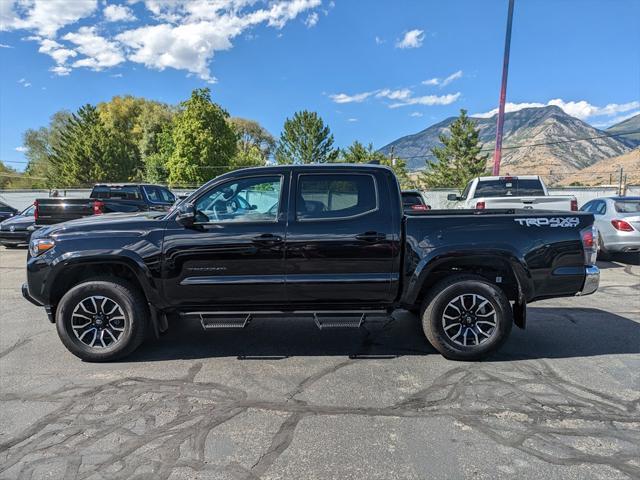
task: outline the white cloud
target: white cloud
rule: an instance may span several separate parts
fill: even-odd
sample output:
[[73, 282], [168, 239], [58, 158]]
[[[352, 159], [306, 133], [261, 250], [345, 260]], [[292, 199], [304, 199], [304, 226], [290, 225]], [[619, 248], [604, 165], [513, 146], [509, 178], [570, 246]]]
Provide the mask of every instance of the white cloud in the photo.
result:
[[349, 95], [344, 93], [334, 94], [329, 95], [332, 101], [339, 104], [354, 103], [361, 103], [372, 95], [377, 92], [373, 91], [371, 92], [366, 92]]
[[411, 112], [409, 116], [418, 118], [423, 116], [423, 114], [419, 112]]
[[53, 40], [45, 38], [46, 39], [40, 39], [40, 47], [38, 51], [41, 53], [47, 54], [53, 58], [59, 66], [64, 65], [69, 58], [77, 56], [77, 51], [66, 48], [59, 43]]
[[424, 105], [428, 106], [441, 105], [448, 105], [456, 102], [462, 93], [458, 92], [454, 94], [438, 95], [429, 95], [425, 96], [415, 97], [408, 98], [400, 102], [395, 103], [390, 105], [390, 108], [396, 108], [405, 106], [410, 105]]
[[312, 13], [308, 15], [304, 22], [307, 27], [307, 28], [311, 28], [315, 26], [318, 22], [319, 21], [319, 17], [318, 13], [314, 12], [312, 12]]
[[[603, 107], [595, 106], [584, 100], [578, 101], [565, 101], [561, 99], [551, 99], [547, 103], [533, 102], [514, 103], [508, 102], [505, 105], [505, 112], [513, 112], [521, 110], [525, 108], [536, 108], [553, 105], [558, 106], [568, 114], [577, 118], [584, 120], [594, 117], [613, 116], [640, 108], [640, 101], [634, 101], [622, 104], [609, 104]], [[488, 118], [494, 115], [499, 111], [496, 108], [487, 112], [472, 115], [479, 118]]]
[[118, 73], [110, 75], [112, 78], [122, 78], [123, 76], [123, 74], [121, 73]]
[[137, 19], [136, 18], [131, 9], [123, 5], [118, 5], [112, 4], [105, 7], [103, 11], [103, 14], [106, 21], [111, 22], [133, 21]]
[[395, 90], [385, 89], [381, 90], [376, 93], [376, 97], [381, 98], [385, 98], [393, 100], [404, 100], [412, 96], [412, 92], [410, 89], [401, 89]]
[[443, 87], [448, 85], [455, 80], [460, 78], [464, 75], [462, 70], [458, 70], [444, 79], [442, 81], [440, 85]]
[[86, 67], [97, 71], [120, 64], [125, 61], [125, 57], [119, 45], [97, 34], [95, 27], [82, 27], [76, 32], [66, 34], [63, 39], [75, 44], [77, 52], [86, 56], [76, 61], [71, 65], [75, 68], [82, 67]]
[[463, 75], [463, 70], [459, 70], [442, 79], [437, 77], [425, 80], [421, 82], [423, 85], [432, 86], [438, 86], [443, 87], [448, 85], [454, 81], [462, 77]]
[[[286, 24], [305, 12], [309, 13], [306, 22], [309, 27], [317, 22], [318, 14], [310, 11], [321, 6], [323, 0], [274, 0], [258, 2], [254, 0], [142, 0], [152, 19], [149, 23], [109, 34], [90, 22], [98, 7], [98, 0], [0, 0], [0, 30], [28, 30], [33, 36], [29, 38], [40, 42], [40, 52], [51, 56], [57, 64], [49, 70], [59, 75], [68, 75], [73, 68], [83, 67], [100, 70], [120, 64], [126, 60], [159, 70], [170, 68], [185, 70], [209, 82], [215, 81], [209, 66], [216, 52], [233, 48], [232, 40], [249, 29], [261, 24], [281, 30]], [[121, 21], [134, 19], [132, 10], [128, 6], [112, 4], [105, 7], [103, 13], [106, 21]], [[79, 20], [85, 20], [85, 24], [77, 30], [58, 38], [58, 30], [73, 24]], [[43, 38], [56, 43], [45, 44]], [[129, 3], [137, 3], [141, 0], [129, 0]]]
[[53, 38], [60, 29], [92, 14], [97, 8], [97, 0], [0, 0], [0, 30], [16, 30], [21, 29], [33, 31], [42, 36]]
[[359, 120], [356, 118], [348, 118], [347, 121], [353, 123], [353, 122], [357, 122]]
[[424, 31], [419, 29], [413, 29], [405, 33], [402, 39], [397, 41], [396, 48], [406, 49], [409, 48], [417, 48], [421, 47], [424, 39]]
[[0, 48], [14, 48], [10, 45], [4, 44], [0, 44]]
[[15, 147], [15, 151], [20, 152], [22, 153], [27, 151], [28, 149], [26, 147], [22, 146], [17, 146], [19, 147]]
[[386, 43], [386, 40], [378, 36], [375, 36], [375, 41], [376, 45], [380, 45]]
[[593, 123], [592, 125], [599, 128], [602, 127], [607, 127], [621, 122], [637, 115], [640, 115], [640, 110], [635, 110], [628, 113], [607, 119], [597, 123]]
[[440, 79], [438, 78], [430, 78], [432, 79], [425, 80], [421, 82], [424, 85], [432, 86], [436, 86], [440, 84]]
[[17, 83], [23, 86], [24, 87], [30, 87], [32, 84], [24, 78], [20, 78]]

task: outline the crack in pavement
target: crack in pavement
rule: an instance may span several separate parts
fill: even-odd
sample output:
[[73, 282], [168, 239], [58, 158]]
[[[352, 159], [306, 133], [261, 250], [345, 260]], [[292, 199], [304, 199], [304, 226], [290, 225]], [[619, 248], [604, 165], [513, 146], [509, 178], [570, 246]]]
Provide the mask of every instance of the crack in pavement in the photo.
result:
[[[495, 442], [556, 465], [596, 464], [608, 466], [631, 477], [640, 477], [640, 399], [626, 400], [609, 393], [599, 392], [561, 377], [545, 361], [530, 361], [504, 365], [498, 373], [494, 366], [483, 364], [456, 366], [436, 378], [431, 385], [392, 405], [379, 407], [318, 404], [294, 398], [321, 379], [356, 361], [349, 360], [335, 364], [306, 377], [280, 401], [267, 401], [249, 397], [244, 390], [213, 382], [193, 382], [203, 364], [195, 363], [184, 377], [170, 381], [131, 376], [89, 388], [70, 386], [47, 395], [29, 395], [29, 400], [59, 402], [61, 406], [0, 446], [0, 474], [27, 479], [36, 477], [42, 469], [49, 471], [58, 466], [67, 478], [87, 479], [97, 474], [102, 478], [142, 478], [167, 479], [178, 469], [224, 471], [238, 478], [254, 480], [268, 471], [291, 444], [301, 421], [311, 415], [409, 418], [450, 417], [482, 433]], [[250, 409], [289, 414], [250, 468], [233, 462], [226, 465], [209, 462], [206, 452], [206, 440], [211, 431]], [[0, 400], [15, 399], [16, 395], [2, 396]]]

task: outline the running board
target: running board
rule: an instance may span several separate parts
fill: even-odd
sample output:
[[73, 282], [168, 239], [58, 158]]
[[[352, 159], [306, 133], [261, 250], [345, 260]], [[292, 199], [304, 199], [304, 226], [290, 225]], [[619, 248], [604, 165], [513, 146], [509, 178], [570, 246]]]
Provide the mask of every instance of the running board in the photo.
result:
[[180, 314], [183, 317], [194, 317], [199, 319], [203, 329], [207, 330], [221, 328], [244, 328], [249, 324], [252, 319], [252, 315], [250, 313], [226, 312], [189, 312]]
[[289, 312], [269, 311], [248, 312], [228, 311], [209, 311], [183, 312], [179, 316], [189, 318], [197, 318], [205, 330], [221, 328], [244, 328], [256, 317], [312, 317], [318, 329], [341, 328], [359, 328], [371, 317], [388, 317], [389, 313], [385, 310], [349, 310], [347, 311], [293, 311]]

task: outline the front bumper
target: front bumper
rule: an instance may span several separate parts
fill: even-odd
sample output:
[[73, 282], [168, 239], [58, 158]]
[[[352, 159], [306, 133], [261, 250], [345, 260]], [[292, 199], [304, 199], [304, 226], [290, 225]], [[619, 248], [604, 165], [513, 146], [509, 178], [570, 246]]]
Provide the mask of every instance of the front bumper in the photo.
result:
[[24, 244], [28, 244], [31, 233], [30, 231], [13, 231], [15, 232], [7, 231], [0, 231], [0, 244], [19, 245]]
[[600, 280], [600, 271], [598, 267], [593, 265], [585, 266], [585, 278], [583, 286], [581, 290], [578, 294], [582, 296], [592, 294], [598, 289]]
[[42, 308], [43, 304], [39, 302], [32, 297], [29, 292], [28, 283], [23, 283], [21, 288], [23, 297], [28, 301], [33, 304]]

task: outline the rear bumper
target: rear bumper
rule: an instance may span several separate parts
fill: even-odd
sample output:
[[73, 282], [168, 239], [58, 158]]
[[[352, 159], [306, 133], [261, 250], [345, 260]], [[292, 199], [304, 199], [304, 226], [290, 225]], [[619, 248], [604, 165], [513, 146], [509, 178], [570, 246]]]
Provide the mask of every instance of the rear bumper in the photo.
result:
[[585, 278], [583, 286], [581, 290], [578, 294], [582, 296], [591, 294], [595, 292], [599, 287], [600, 275], [600, 269], [596, 266], [590, 265], [585, 267]]

